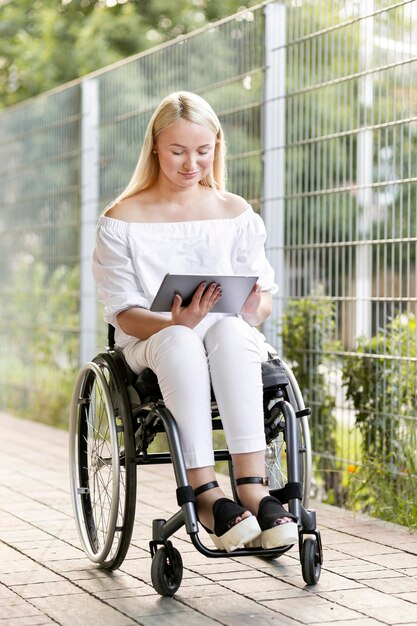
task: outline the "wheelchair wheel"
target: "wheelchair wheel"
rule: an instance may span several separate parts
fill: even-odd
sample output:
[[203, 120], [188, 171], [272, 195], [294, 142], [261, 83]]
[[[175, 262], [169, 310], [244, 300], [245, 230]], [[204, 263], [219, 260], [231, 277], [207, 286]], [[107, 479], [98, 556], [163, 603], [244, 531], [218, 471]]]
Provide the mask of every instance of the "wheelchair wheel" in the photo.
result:
[[136, 475], [135, 452], [129, 404], [125, 383], [111, 355], [102, 353], [81, 369], [77, 378], [72, 398], [70, 422], [70, 455], [71, 491], [76, 523], [82, 545], [89, 559], [107, 569], [116, 569], [123, 561], [130, 543], [134, 520], [136, 497]]
[[[265, 455], [265, 474], [269, 481], [269, 486], [270, 490], [281, 489], [288, 482], [287, 459], [286, 450], [284, 417], [281, 410], [279, 402], [270, 408], [270, 420], [273, 425], [271, 431], [271, 436], [267, 438], [267, 445]], [[307, 457], [309, 453], [309, 449], [306, 445], [307, 439], [309, 444], [309, 437], [308, 422], [306, 431], [306, 423], [298, 418], [298, 434], [297, 432], [299, 455], [298, 460], [303, 492], [303, 497], [302, 502], [304, 507], [308, 505], [308, 495], [310, 490], [311, 478], [308, 470], [309, 464]]]
[[315, 537], [308, 537], [303, 542], [301, 549], [301, 565], [303, 578], [307, 585], [315, 585], [319, 580], [321, 573], [321, 563], [320, 552], [317, 540]]
[[297, 381], [290, 367], [281, 359], [282, 366], [291, 384], [287, 388], [290, 403], [295, 411], [301, 416], [298, 418], [299, 424], [300, 462], [300, 467], [303, 485], [303, 498], [302, 502], [304, 507], [308, 509], [310, 497], [312, 481], [312, 452], [310, 430], [308, 417], [305, 412], [306, 408], [302, 394]]
[[183, 564], [180, 552], [171, 545], [161, 546], [155, 553], [152, 559], [151, 570], [151, 578], [154, 589], [162, 596], [172, 597], [178, 589], [182, 581], [183, 571]]

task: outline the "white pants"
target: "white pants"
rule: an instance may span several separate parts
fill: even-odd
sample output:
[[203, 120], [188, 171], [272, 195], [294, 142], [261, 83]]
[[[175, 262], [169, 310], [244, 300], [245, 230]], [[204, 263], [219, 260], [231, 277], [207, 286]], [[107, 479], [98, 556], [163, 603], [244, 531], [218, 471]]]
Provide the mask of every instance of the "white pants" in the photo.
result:
[[212, 439], [210, 381], [216, 398], [230, 454], [260, 451], [266, 449], [263, 418], [263, 395], [261, 371], [261, 362], [267, 359], [268, 353], [261, 334], [239, 317], [225, 317], [210, 327], [202, 340], [193, 330], [183, 326], [172, 326], [162, 330], [145, 340], [127, 346], [124, 351], [125, 358], [133, 371], [138, 372], [145, 368], [151, 368], [156, 374], [165, 404], [176, 420], [187, 468], [205, 467], [215, 465]]

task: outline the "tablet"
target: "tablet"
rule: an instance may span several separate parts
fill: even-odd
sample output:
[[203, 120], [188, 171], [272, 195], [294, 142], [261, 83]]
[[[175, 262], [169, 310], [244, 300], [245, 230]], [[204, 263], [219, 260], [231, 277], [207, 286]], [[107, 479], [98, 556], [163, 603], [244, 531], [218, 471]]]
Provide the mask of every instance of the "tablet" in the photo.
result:
[[246, 276], [234, 275], [230, 276], [220, 275], [190, 275], [166, 274], [154, 299], [149, 310], [157, 312], [171, 312], [174, 296], [177, 293], [181, 296], [183, 301], [182, 305], [187, 306], [190, 302], [195, 291], [202, 282], [206, 282], [207, 286], [214, 282], [222, 287], [223, 292], [221, 298], [211, 310], [211, 312], [217, 312], [233, 314], [239, 314], [248, 296], [258, 279], [258, 276]]

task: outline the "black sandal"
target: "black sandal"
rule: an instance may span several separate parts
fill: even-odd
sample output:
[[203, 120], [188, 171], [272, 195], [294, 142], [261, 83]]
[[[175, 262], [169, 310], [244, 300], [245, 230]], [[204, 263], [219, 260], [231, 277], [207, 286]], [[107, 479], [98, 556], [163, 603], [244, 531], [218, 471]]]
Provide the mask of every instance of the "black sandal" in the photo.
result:
[[[246, 544], [251, 542], [261, 535], [261, 528], [255, 516], [251, 514], [251, 516], [243, 519], [237, 523], [232, 522], [248, 510], [226, 497], [217, 499], [213, 504], [214, 532], [210, 530], [203, 525], [203, 527], [210, 536], [217, 549], [222, 549], [228, 552], [232, 551], [238, 548], [243, 548]], [[194, 490], [195, 497], [209, 490], [219, 486], [217, 481], [212, 481], [201, 486]]]
[[[297, 518], [286, 510], [282, 505], [280, 501], [272, 496], [265, 496], [260, 502], [257, 515], [257, 519], [262, 532], [260, 536], [257, 540], [251, 542], [249, 547], [261, 547], [267, 549], [283, 547], [298, 542], [298, 529]], [[266, 485], [265, 479], [260, 477], [244, 477], [236, 480], [236, 486], [244, 484], [262, 484]], [[280, 523], [284, 518], [289, 518], [293, 521]]]

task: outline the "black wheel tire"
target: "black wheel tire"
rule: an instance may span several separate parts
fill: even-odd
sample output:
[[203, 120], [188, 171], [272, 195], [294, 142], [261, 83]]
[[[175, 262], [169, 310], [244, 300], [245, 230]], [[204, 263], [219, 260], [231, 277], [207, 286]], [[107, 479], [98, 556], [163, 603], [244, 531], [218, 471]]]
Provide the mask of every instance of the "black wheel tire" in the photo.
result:
[[124, 448], [123, 479], [124, 487], [124, 493], [119, 502], [120, 517], [118, 523], [121, 527], [116, 530], [119, 537], [118, 544], [114, 551], [112, 558], [109, 558], [100, 566], [111, 571], [119, 568], [123, 562], [130, 546], [135, 520], [137, 485], [137, 467], [135, 461], [135, 441], [133, 432], [131, 411], [126, 382], [123, 378], [121, 369], [114, 353], [103, 353], [101, 357], [102, 363], [106, 365], [111, 373], [112, 384], [112, 395], [117, 396], [119, 417], [122, 421], [123, 428], [119, 422], [118, 429], [118, 436], [123, 438]]
[[[170, 550], [165, 546], [161, 546], [156, 552], [152, 560], [151, 571], [151, 579], [154, 588], [161, 596], [172, 597], [181, 585], [183, 573], [183, 564], [181, 556], [178, 550], [171, 546]], [[171, 552], [171, 558], [169, 554]]]
[[301, 565], [303, 578], [306, 584], [311, 586], [317, 584], [320, 578], [321, 572], [321, 562], [318, 544], [316, 538], [310, 537], [305, 539], [302, 545], [301, 552]]
[[71, 490], [76, 522], [82, 544], [88, 558], [105, 569], [112, 570], [118, 568], [124, 559], [130, 543], [135, 517], [136, 485], [135, 443], [132, 430], [130, 406], [125, 382], [111, 354], [103, 353], [98, 355], [81, 369], [74, 388], [71, 408], [70, 441]]

